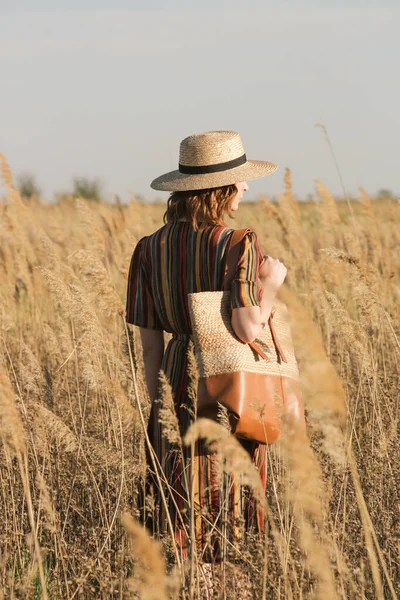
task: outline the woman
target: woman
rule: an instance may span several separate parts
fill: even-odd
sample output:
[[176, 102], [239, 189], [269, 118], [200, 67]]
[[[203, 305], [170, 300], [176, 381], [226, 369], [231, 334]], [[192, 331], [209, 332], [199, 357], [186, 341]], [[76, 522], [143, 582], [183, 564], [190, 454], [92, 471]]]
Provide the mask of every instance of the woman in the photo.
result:
[[[194, 409], [189, 393], [188, 352], [191, 330], [187, 293], [223, 290], [225, 251], [233, 231], [224, 222], [224, 217], [237, 211], [244, 194], [248, 189], [246, 181], [268, 175], [278, 169], [273, 163], [247, 160], [239, 134], [232, 131], [213, 131], [190, 136], [180, 143], [179, 169], [158, 177], [151, 183], [154, 189], [172, 191], [164, 218], [164, 226], [138, 242], [131, 261], [128, 279], [126, 321], [140, 327], [146, 381], [152, 406], [148, 429], [149, 438], [172, 490], [167, 499], [177, 544], [184, 558], [190, 543], [187, 533], [190, 521], [190, 512], [188, 484], [194, 477], [196, 541], [203, 562], [217, 562], [221, 560], [222, 503], [227, 501], [229, 520], [225, 535], [233, 542], [240, 522], [248, 532], [252, 528], [259, 532], [263, 527], [263, 515], [248, 490], [232, 481], [224, 501], [221, 489], [216, 486], [215, 456], [209, 454], [201, 441], [197, 444], [193, 466], [190, 462], [190, 448], [180, 451], [168, 441], [159, 418], [158, 375], [160, 368], [164, 371], [171, 385], [181, 434], [183, 436], [191, 423]], [[261, 255], [256, 234], [250, 231], [244, 238], [235, 275], [231, 285], [232, 328], [243, 342], [253, 341], [268, 320], [276, 293], [286, 277], [286, 269], [280, 261]], [[152, 475], [153, 466], [149, 460], [149, 476], [146, 491], [152, 501], [142, 504], [143, 517], [154, 533], [161, 534], [167, 531], [166, 515], [159, 497], [156, 480]], [[266, 446], [246, 441], [241, 441], [256, 465], [265, 488], [266, 478]], [[163, 330], [173, 334], [164, 352]], [[152, 514], [145, 516], [145, 506], [154, 506]]]

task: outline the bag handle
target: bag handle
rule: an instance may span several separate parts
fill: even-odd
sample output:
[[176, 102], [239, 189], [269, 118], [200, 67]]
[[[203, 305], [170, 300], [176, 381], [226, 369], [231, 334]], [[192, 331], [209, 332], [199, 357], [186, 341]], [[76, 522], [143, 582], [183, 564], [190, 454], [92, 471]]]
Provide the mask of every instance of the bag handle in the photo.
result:
[[[223, 287], [225, 291], [230, 290], [231, 283], [234, 277], [240, 251], [241, 243], [247, 233], [251, 232], [251, 229], [248, 228], [244, 229], [234, 230], [229, 243], [226, 253]], [[281, 361], [288, 362], [279, 343], [276, 334], [272, 321], [274, 313], [274, 311], [272, 311], [268, 321], [276, 351]], [[268, 357], [256, 342], [248, 342], [248, 345], [265, 360], [268, 360]]]

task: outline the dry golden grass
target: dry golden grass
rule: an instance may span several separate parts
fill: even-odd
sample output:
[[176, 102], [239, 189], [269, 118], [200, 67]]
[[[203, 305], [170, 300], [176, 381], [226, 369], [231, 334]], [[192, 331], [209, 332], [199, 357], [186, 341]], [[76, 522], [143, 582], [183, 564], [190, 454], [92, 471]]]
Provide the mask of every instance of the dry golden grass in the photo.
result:
[[[4, 156], [0, 155], [1, 170], [6, 197], [0, 205], [0, 335], [0, 598], [55, 599], [201, 598], [208, 574], [195, 552], [186, 563], [170, 534], [156, 543], [136, 524], [135, 501], [143, 485], [145, 445], [144, 427], [149, 411], [138, 332], [124, 323], [124, 306], [129, 260], [137, 240], [161, 226], [164, 204], [145, 205], [132, 198], [129, 206], [73, 201], [50, 206], [22, 202], [13, 186], [11, 172]], [[400, 333], [400, 204], [393, 200], [371, 202], [363, 188], [350, 216], [348, 204], [336, 202], [321, 182], [316, 182], [317, 202], [297, 203], [288, 171], [277, 205], [262, 197], [257, 204], [242, 204], [233, 227], [250, 226], [257, 232], [262, 250], [285, 261], [289, 275], [281, 296], [291, 310], [294, 340], [300, 367], [308, 422], [306, 439], [289, 426], [283, 440], [269, 449], [267, 494], [265, 499], [266, 533], [262, 538], [251, 533], [234, 547], [227, 547], [226, 559], [215, 577], [214, 598], [299, 599], [395, 598], [400, 582], [399, 447]], [[210, 442], [221, 450], [221, 465], [236, 471], [259, 493], [251, 466], [222, 426], [205, 429]], [[170, 424], [168, 435], [176, 441], [177, 427], [171, 411], [171, 394], [167, 380], [163, 380], [163, 420]], [[188, 433], [187, 444], [204, 433], [201, 421]], [[153, 456], [153, 465], [166, 496], [169, 488]], [[191, 357], [192, 394], [196, 387], [196, 370]]]

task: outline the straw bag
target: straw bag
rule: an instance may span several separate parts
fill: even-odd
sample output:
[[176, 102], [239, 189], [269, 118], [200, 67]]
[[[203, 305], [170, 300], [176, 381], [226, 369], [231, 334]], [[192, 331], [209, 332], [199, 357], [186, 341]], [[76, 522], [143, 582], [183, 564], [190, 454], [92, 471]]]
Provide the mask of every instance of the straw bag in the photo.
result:
[[227, 252], [223, 291], [190, 293], [188, 299], [195, 355], [200, 377], [198, 386], [197, 417], [206, 417], [217, 420], [219, 403], [227, 408], [232, 432], [237, 436], [263, 443], [273, 443], [282, 433], [282, 414], [290, 407], [302, 407], [298, 368], [293, 348], [287, 306], [281, 302], [276, 302], [268, 322], [254, 342], [245, 343], [238, 339], [231, 326], [230, 285], [235, 273], [242, 239], [251, 229], [234, 230]]

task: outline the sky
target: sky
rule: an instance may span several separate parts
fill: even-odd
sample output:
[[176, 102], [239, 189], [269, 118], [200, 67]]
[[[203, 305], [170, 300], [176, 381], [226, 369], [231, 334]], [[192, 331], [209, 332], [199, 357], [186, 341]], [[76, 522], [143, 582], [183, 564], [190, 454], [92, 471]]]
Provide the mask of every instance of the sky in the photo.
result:
[[0, 0], [0, 151], [6, 155], [14, 175], [33, 173], [45, 197], [51, 200], [56, 191], [71, 191], [73, 177], [100, 178], [105, 196], [111, 201], [116, 193], [126, 202], [131, 191], [149, 200], [168, 198], [168, 193], [150, 189], [152, 179], [177, 167], [180, 141], [192, 133], [224, 129], [239, 131], [248, 159], [273, 161], [281, 167], [272, 176], [248, 182], [247, 199], [256, 199], [261, 192], [271, 196], [283, 191], [284, 167], [291, 168], [295, 194], [302, 198], [314, 190], [314, 178], [320, 179], [334, 194], [341, 195], [341, 183], [322, 130], [314, 126], [321, 121], [327, 128], [347, 192], [356, 195], [361, 184], [372, 194], [383, 187], [400, 194], [398, 167], [400, 131], [400, 37], [398, 31], [400, 4], [397, 0], [288, 0], [272, 1], [204, 0], [199, 3], [177, 0], [94, 1], [90, 0]]

